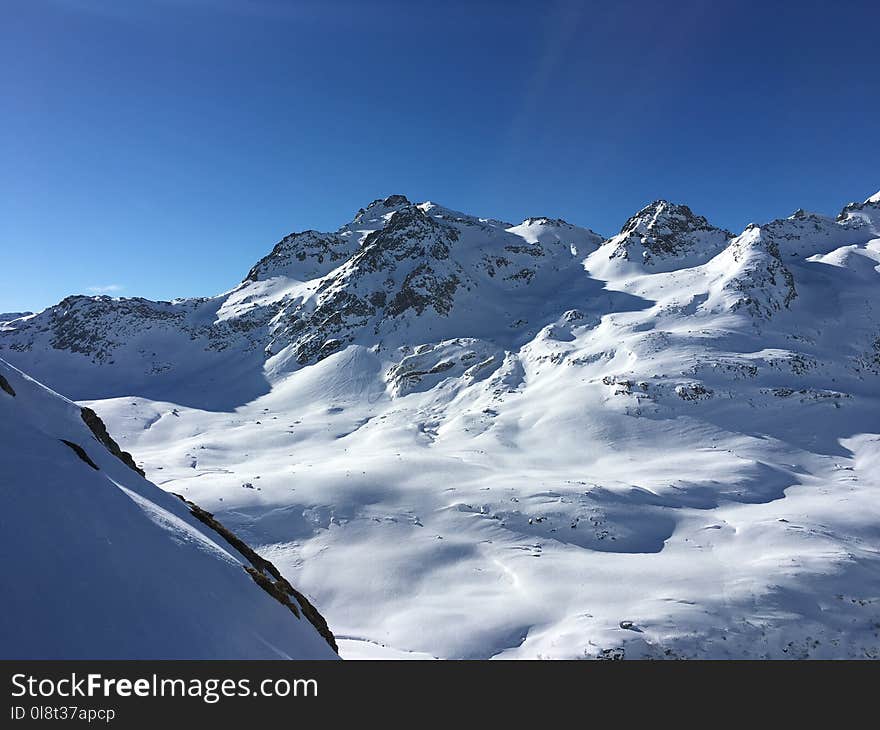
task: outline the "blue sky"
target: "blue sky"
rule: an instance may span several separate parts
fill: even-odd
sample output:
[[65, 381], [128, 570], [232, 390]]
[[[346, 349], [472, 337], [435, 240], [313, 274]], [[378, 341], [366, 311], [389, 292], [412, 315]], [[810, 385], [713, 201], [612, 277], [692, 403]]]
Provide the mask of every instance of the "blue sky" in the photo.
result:
[[800, 207], [828, 213], [880, 190], [880, 102], [876, 40], [880, 9], [876, 2], [535, 2], [285, 2], [281, 0], [7, 0], [0, 9], [0, 249], [3, 265], [0, 312], [47, 307], [69, 294], [105, 289], [117, 295], [157, 298], [213, 294], [231, 288], [284, 233], [307, 228], [334, 230], [373, 198], [399, 192], [470, 212], [517, 221], [529, 215], [555, 215], [611, 235], [637, 208], [658, 197], [684, 202], [717, 224], [739, 231], [748, 223], [785, 215]]

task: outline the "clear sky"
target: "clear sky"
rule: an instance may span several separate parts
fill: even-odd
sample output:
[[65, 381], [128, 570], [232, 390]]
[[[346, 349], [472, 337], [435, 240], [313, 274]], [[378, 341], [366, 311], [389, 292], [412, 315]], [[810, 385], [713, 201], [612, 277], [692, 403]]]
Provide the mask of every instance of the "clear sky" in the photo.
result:
[[610, 235], [638, 208], [661, 196], [687, 205], [733, 231], [803, 208], [829, 213], [880, 190], [880, 56], [877, 49], [880, 2], [727, 2], [723, 0], [621, 0], [602, 2], [488, 2], [213, 0], [4, 0], [0, 8], [0, 312], [44, 308], [69, 294], [105, 290], [113, 294], [157, 298], [218, 293], [232, 287], [277, 240], [294, 229], [334, 230], [374, 198], [398, 192], [472, 213], [518, 221], [533, 214], [560, 217]]

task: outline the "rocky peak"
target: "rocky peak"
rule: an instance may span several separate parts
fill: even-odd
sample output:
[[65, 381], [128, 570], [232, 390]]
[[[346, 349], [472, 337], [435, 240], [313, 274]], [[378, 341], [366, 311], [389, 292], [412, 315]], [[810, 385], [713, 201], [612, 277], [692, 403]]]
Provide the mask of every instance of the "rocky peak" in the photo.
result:
[[399, 206], [410, 205], [410, 201], [404, 195], [400, 194], [395, 194], [388, 197], [383, 200], [383, 205], [388, 208], [393, 207]]
[[806, 210], [802, 208], [798, 208], [790, 217], [789, 215], [789, 220], [797, 220], [801, 221], [810, 220], [819, 220], [823, 218], [820, 215]]
[[463, 274], [458, 264], [450, 261], [451, 247], [459, 237], [458, 229], [428, 215], [416, 205], [405, 205], [388, 214], [384, 226], [369, 233], [355, 254], [321, 282], [312, 299], [290, 311], [274, 332], [273, 352], [292, 344], [296, 360], [302, 365], [321, 359], [354, 341], [358, 333], [391, 321], [409, 312], [418, 316], [429, 309], [443, 317], [452, 309], [454, 295]]
[[401, 208], [413, 206], [406, 196], [399, 194], [393, 194], [383, 199], [381, 198], [372, 201], [369, 205], [364, 208], [359, 209], [354, 219], [354, 223], [359, 223], [363, 221], [368, 221], [387, 214]]
[[694, 265], [705, 262], [721, 251], [733, 236], [730, 232], [711, 225], [705, 217], [695, 214], [688, 206], [669, 202], [665, 200], [657, 200], [646, 206], [625, 222], [619, 234], [610, 240], [612, 244], [611, 258], [620, 258], [657, 267], [661, 260], [676, 262], [682, 265]]
[[[416, 246], [430, 236], [435, 235], [442, 230], [454, 239], [458, 237], [455, 230], [442, 224], [416, 206], [409, 205], [391, 213], [385, 226], [370, 233], [365, 239], [362, 246], [362, 251], [370, 249], [400, 250], [405, 249], [413, 251], [413, 246]], [[445, 255], [438, 255], [437, 258], [445, 258]]]
[[[865, 238], [867, 226], [872, 223], [871, 213], [874, 203], [848, 205], [836, 220], [823, 215], [799, 209], [786, 218], [774, 220], [760, 226], [752, 225], [747, 230], [758, 229], [761, 234], [761, 238], [785, 260], [794, 257], [806, 257], [817, 254], [826, 254], [838, 247], [859, 242]], [[873, 211], [880, 212], [879, 205]]]
[[717, 231], [722, 230], [711, 225], [705, 217], [697, 215], [686, 205], [671, 203], [665, 200], [656, 200], [643, 208], [626, 222], [621, 230], [620, 235], [625, 235], [637, 233], [658, 243], [662, 242], [673, 235], [698, 231]]
[[331, 233], [320, 232], [312, 229], [291, 233], [279, 241], [268, 254], [255, 264], [243, 281], [260, 281], [279, 276], [305, 281], [325, 276], [352, 256], [365, 241], [368, 234], [377, 232], [383, 228], [391, 217], [402, 211], [415, 208], [404, 195], [392, 195], [382, 199], [377, 199], [364, 208], [360, 209], [352, 222]]
[[257, 281], [279, 276], [305, 280], [319, 277], [329, 272], [352, 254], [356, 244], [348, 238], [344, 237], [337, 233], [322, 233], [311, 229], [298, 233], [291, 233], [276, 244], [268, 254], [255, 264], [243, 281]]
[[880, 225], [880, 190], [861, 203], [855, 202], [846, 205], [837, 217], [839, 222], [855, 219], [860, 219], [867, 223], [875, 225]]
[[535, 225], [558, 226], [567, 226], [572, 225], [563, 219], [540, 216], [538, 217], [531, 217], [524, 219], [522, 225]]
[[723, 290], [729, 297], [729, 307], [731, 311], [745, 310], [757, 321], [770, 319], [775, 313], [787, 308], [797, 296], [793, 275], [783, 262], [777, 240], [773, 233], [772, 225], [763, 227], [756, 224], [749, 224], [745, 231], [734, 239], [717, 260], [719, 269], [723, 272]]

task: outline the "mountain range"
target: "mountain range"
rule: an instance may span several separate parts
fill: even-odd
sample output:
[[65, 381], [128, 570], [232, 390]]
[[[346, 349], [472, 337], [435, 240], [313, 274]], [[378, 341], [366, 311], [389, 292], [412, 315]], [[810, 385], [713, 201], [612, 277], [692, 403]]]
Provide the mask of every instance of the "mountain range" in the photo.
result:
[[[636, 213], [610, 238], [553, 217], [530, 217], [517, 224], [473, 216], [398, 195], [374, 200], [335, 232], [304, 231], [283, 237], [232, 289], [218, 296], [159, 302], [136, 298], [74, 295], [41, 312], [0, 316], [0, 356], [14, 367], [8, 379], [42, 394], [16, 367], [95, 413], [153, 483], [208, 510], [311, 596], [333, 629], [342, 657], [470, 658], [573, 657], [880, 657], [880, 503], [880, 193], [831, 217], [802, 211], [735, 233], [716, 227], [686, 206], [657, 200]], [[48, 431], [55, 465], [84, 471], [59, 440], [67, 427]], [[148, 496], [204, 535], [184, 501]], [[125, 549], [146, 565], [149, 551], [136, 543]], [[68, 421], [75, 406], [55, 395]], [[125, 474], [142, 491], [144, 478]], [[80, 520], [83, 507], [63, 512]]]

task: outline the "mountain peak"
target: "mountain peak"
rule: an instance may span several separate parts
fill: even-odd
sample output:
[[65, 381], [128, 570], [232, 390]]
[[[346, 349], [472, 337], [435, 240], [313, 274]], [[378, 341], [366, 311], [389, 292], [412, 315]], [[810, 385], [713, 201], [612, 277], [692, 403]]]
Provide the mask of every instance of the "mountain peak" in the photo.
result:
[[880, 222], [880, 216], [878, 216], [878, 209], [880, 209], [880, 190], [861, 203], [857, 202], [852, 202], [845, 206], [837, 217], [837, 221], [844, 221], [848, 219], [861, 219], [865, 222], [877, 226]]
[[384, 199], [382, 202], [385, 207], [392, 207], [405, 205], [409, 205], [411, 204], [407, 197], [401, 194], [393, 194]]
[[560, 226], [571, 226], [568, 222], [560, 218], [554, 218], [543, 216], [538, 216], [536, 217], [529, 217], [523, 220], [522, 225], [537, 225]]
[[610, 247], [609, 259], [618, 258], [633, 262], [640, 262], [653, 268], [657, 271], [696, 265], [707, 261], [723, 249], [734, 234], [710, 224], [706, 218], [696, 214], [686, 205], [674, 203], [661, 199], [648, 204], [627, 220], [620, 232], [605, 244]]
[[354, 219], [355, 223], [372, 220], [400, 208], [412, 206], [412, 204], [406, 196], [401, 194], [392, 194], [385, 198], [378, 198], [374, 200], [364, 208], [359, 209]]
[[820, 214], [806, 210], [802, 208], [799, 208], [787, 218], [790, 220], [797, 220], [802, 221], [811, 220], [819, 220], [823, 218]]
[[540, 217], [527, 217], [520, 225], [510, 226], [506, 230], [521, 237], [530, 244], [538, 244], [549, 246], [551, 251], [563, 244], [570, 252], [571, 256], [585, 256], [596, 250], [603, 243], [604, 237], [592, 230], [572, 224], [560, 218]]
[[367, 246], [373, 240], [386, 240], [390, 238], [399, 238], [401, 234], [407, 233], [411, 234], [422, 233], [427, 230], [433, 230], [439, 226], [435, 221], [417, 206], [412, 205], [408, 202], [393, 209], [386, 216], [386, 225], [370, 233], [363, 241], [363, 246]]
[[335, 233], [323, 233], [310, 229], [297, 233], [291, 233], [276, 244], [270, 252], [254, 265], [245, 278], [245, 281], [257, 281], [281, 275], [300, 280], [307, 280], [324, 275], [337, 266], [354, 252], [354, 242]]
[[674, 232], [678, 232], [702, 230], [721, 230], [710, 224], [705, 217], [697, 215], [686, 205], [673, 203], [660, 198], [645, 206], [627, 221], [621, 229], [621, 234], [626, 234], [644, 229], [650, 231], [661, 231], [666, 228]]

